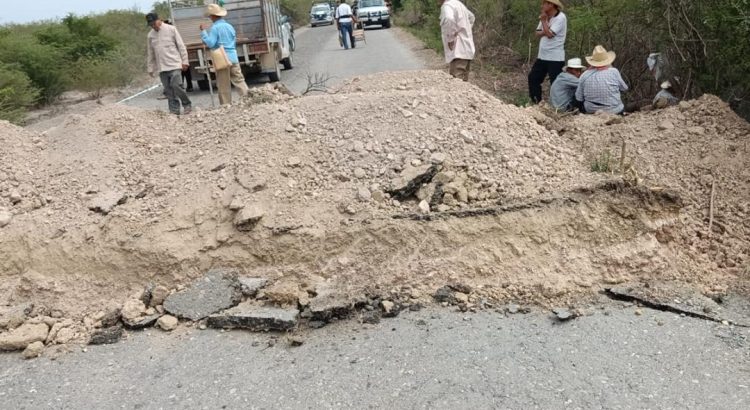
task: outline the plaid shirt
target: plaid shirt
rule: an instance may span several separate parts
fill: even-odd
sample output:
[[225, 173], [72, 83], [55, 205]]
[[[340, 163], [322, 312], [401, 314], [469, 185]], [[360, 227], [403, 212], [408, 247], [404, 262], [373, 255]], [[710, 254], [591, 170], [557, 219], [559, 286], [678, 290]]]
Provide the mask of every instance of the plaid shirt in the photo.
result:
[[628, 87], [623, 80], [618, 69], [611, 66], [603, 69], [588, 69], [580, 78], [578, 88], [575, 95], [577, 100], [584, 102], [584, 107], [587, 113], [594, 113], [599, 111], [603, 111], [615, 114], [619, 114], [625, 109], [621, 99], [620, 93], [628, 90]]

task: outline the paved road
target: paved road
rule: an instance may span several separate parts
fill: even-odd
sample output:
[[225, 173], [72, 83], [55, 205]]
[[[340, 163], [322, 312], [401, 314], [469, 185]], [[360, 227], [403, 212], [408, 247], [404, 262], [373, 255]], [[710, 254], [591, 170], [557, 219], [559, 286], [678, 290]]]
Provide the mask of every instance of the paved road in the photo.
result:
[[[307, 88], [308, 76], [314, 78], [316, 74], [331, 79], [327, 82], [327, 86], [333, 86], [347, 78], [355, 76], [385, 71], [408, 70], [424, 68], [424, 64], [399, 40], [396, 29], [384, 29], [374, 26], [366, 30], [366, 43], [360, 43], [356, 49], [345, 50], [339, 46], [335, 26], [323, 26], [314, 28], [306, 27], [296, 30], [295, 36], [297, 44], [293, 57], [294, 69], [282, 71], [282, 82], [293, 92], [299, 94]], [[167, 111], [167, 102], [156, 98], [162, 94], [162, 88], [161, 87], [126, 102], [126, 104], [143, 108]], [[196, 86], [195, 92], [188, 94], [195, 107], [212, 108], [210, 93], [199, 91]], [[268, 83], [267, 76], [259, 75], [246, 79], [251, 87]], [[214, 102], [218, 106], [218, 98]], [[235, 98], [239, 95], [235, 92]]]
[[605, 309], [567, 323], [557, 323], [543, 312], [505, 317], [497, 313], [462, 314], [439, 308], [406, 313], [370, 328], [350, 320], [302, 335], [306, 342], [300, 347], [290, 347], [282, 334], [274, 346], [268, 347], [273, 335], [182, 328], [171, 335], [156, 330], [131, 334], [131, 338], [116, 345], [89, 347], [87, 352], [73, 352], [54, 361], [44, 358], [24, 362], [17, 354], [0, 355], [0, 408], [14, 409], [59, 408], [135, 409], [360, 408], [529, 408], [548, 409], [579, 408], [750, 409], [750, 332], [711, 322], [648, 309], [639, 317], [632, 308], [613, 304]]

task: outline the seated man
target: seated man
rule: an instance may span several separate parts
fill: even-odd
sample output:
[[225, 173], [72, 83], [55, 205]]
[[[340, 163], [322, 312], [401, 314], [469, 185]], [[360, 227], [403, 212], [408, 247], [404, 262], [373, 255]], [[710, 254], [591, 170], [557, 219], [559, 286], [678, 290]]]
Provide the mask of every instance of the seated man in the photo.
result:
[[652, 104], [653, 108], [660, 109], [665, 108], [669, 106], [677, 105], [680, 101], [675, 95], [675, 91], [670, 81], [664, 81], [661, 85], [661, 90], [657, 94], [654, 99]]
[[621, 98], [621, 92], [627, 91], [628, 87], [622, 78], [619, 71], [611, 65], [617, 57], [615, 53], [608, 50], [597, 44], [592, 55], [585, 58], [591, 67], [580, 77], [579, 84], [575, 97], [578, 101], [583, 101], [585, 112], [589, 114], [593, 114], [601, 111], [621, 115], [624, 111], [624, 105]]
[[585, 67], [583, 66], [580, 58], [574, 58], [567, 61], [567, 65], [563, 68], [563, 72], [556, 79], [552, 85], [550, 91], [550, 104], [558, 111], [571, 111], [577, 107], [582, 112], [582, 103], [576, 100], [575, 96], [579, 83], [579, 78], [582, 74]]

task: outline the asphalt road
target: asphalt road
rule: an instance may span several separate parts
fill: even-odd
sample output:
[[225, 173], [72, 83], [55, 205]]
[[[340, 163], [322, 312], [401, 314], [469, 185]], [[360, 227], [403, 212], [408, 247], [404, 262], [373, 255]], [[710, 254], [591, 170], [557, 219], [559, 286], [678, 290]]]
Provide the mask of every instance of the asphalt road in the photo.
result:
[[305, 333], [302, 347], [290, 347], [285, 335], [256, 334], [243, 331], [223, 332], [182, 327], [170, 335], [157, 330], [131, 333], [129, 339], [110, 346], [92, 346], [63, 356], [54, 361], [44, 358], [25, 361], [17, 354], [0, 354], [0, 408], [9, 409], [116, 409], [383, 408], [406, 409], [417, 408], [656, 409], [750, 409], [750, 331], [649, 309], [636, 316], [635, 308], [613, 303], [586, 316], [561, 324], [543, 312], [505, 316], [494, 312], [466, 314], [438, 308], [406, 313], [373, 326], [347, 321]]
[[[395, 29], [382, 29], [376, 25], [365, 30], [366, 43], [359, 43], [356, 49], [344, 50], [339, 44], [335, 26], [321, 26], [316, 28], [305, 27], [295, 30], [296, 50], [293, 55], [293, 68], [289, 70], [282, 70], [281, 80], [293, 93], [300, 94], [307, 88], [309, 78], [321, 77], [329, 79], [325, 85], [332, 87], [348, 78], [385, 71], [410, 70], [424, 68], [423, 62], [408, 49], [399, 39]], [[138, 97], [128, 100], [125, 104], [142, 108], [168, 111], [166, 100], [157, 99], [162, 93], [163, 89], [159, 87]], [[188, 94], [194, 106], [205, 109], [212, 108], [211, 96], [208, 91], [199, 91], [195, 83], [195, 91]], [[257, 75], [246, 79], [251, 87], [268, 83], [267, 76]], [[218, 105], [218, 98], [214, 97], [214, 104]], [[234, 98], [239, 96], [235, 89]]]

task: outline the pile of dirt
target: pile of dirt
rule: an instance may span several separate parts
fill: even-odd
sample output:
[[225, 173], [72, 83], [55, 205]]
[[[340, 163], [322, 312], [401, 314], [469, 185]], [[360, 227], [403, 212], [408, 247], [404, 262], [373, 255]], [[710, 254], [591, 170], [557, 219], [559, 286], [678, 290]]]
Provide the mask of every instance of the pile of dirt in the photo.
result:
[[[37, 309], [75, 318], [102, 316], [94, 307], [101, 301], [122, 301], [149, 282], [171, 290], [216, 267], [232, 268], [271, 281], [263, 296], [268, 304], [303, 303], [319, 286], [334, 287], [347, 294], [398, 295], [417, 301], [430, 301], [435, 290], [451, 282], [469, 290], [464, 307], [489, 306], [500, 301], [549, 304], [580, 300], [608, 284], [650, 279], [696, 281], [711, 289], [724, 286], [748, 264], [748, 171], [739, 165], [748, 163], [747, 126], [716, 100], [707, 99], [677, 108], [616, 121], [601, 117], [568, 118], [563, 132], [541, 120], [538, 111], [504, 104], [475, 87], [436, 71], [382, 74], [350, 80], [335, 93], [293, 98], [274, 88], [264, 88], [243, 104], [179, 117], [116, 105], [103, 106], [85, 116], [68, 114], [47, 130], [35, 133], [3, 123], [0, 128], [0, 306], [32, 301]], [[623, 135], [635, 154], [626, 155], [642, 184], [623, 183], [618, 175], [591, 171], [591, 156], [607, 146], [616, 160]], [[717, 180], [714, 236], [705, 239], [707, 186]], [[675, 129], [659, 131], [658, 125], [671, 120]], [[694, 256], [692, 250], [706, 249], [705, 256]]]

